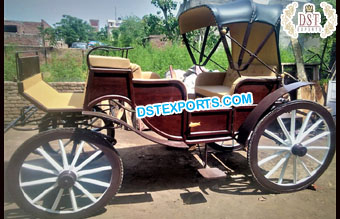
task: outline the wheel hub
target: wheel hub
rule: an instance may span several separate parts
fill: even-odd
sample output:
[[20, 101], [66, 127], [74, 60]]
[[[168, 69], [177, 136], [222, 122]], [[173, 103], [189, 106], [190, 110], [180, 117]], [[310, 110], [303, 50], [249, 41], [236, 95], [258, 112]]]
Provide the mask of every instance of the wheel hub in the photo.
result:
[[75, 184], [77, 178], [75, 173], [73, 171], [67, 170], [59, 174], [57, 181], [58, 182], [58, 186], [64, 189], [67, 189], [71, 187]]
[[295, 144], [292, 148], [291, 150], [292, 154], [296, 155], [300, 157], [303, 157], [307, 152], [307, 148], [300, 144]]

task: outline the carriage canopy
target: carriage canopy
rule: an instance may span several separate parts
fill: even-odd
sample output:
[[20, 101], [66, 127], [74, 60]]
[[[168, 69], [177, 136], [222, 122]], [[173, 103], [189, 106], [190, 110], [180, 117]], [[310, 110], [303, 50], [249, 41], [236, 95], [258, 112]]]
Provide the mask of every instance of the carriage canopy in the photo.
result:
[[[240, 45], [233, 41], [231, 44], [231, 50], [232, 62], [234, 65], [239, 67], [247, 63], [251, 57], [248, 53], [242, 52], [241, 45], [253, 53], [258, 52], [257, 56], [267, 64], [270, 65], [280, 65], [280, 58], [278, 45], [280, 26], [280, 16], [282, 12], [282, 5], [266, 5], [258, 4], [248, 0], [238, 0], [236, 1], [232, 1], [222, 4], [207, 4], [198, 6], [187, 10], [180, 14], [179, 21], [180, 33], [185, 36], [186, 33], [197, 29], [212, 26], [217, 26], [220, 30], [225, 27], [228, 31], [228, 35], [237, 41]], [[254, 59], [254, 64], [258, 63], [258, 60]], [[261, 47], [259, 52], [257, 50]]]

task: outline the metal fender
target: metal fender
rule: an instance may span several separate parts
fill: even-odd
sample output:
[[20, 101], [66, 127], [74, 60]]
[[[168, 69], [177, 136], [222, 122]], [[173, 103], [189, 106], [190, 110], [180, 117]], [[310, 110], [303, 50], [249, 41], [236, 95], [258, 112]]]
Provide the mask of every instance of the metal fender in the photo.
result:
[[304, 86], [311, 85], [315, 83], [307, 82], [294, 82], [296, 83], [289, 84], [282, 87], [278, 89], [261, 100], [258, 104], [251, 112], [247, 117], [238, 130], [237, 142], [245, 146], [248, 138], [251, 132], [255, 127], [258, 122], [262, 117], [265, 112], [274, 104], [276, 100], [285, 94]]

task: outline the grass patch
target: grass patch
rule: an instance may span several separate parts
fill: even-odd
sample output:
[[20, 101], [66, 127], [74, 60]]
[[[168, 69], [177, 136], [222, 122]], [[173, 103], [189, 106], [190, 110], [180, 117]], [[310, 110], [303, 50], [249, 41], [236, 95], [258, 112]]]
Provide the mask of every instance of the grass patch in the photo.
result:
[[15, 54], [16, 50], [16, 47], [13, 45], [4, 47], [4, 80], [7, 81], [15, 81], [17, 77]]
[[44, 79], [48, 82], [72, 82], [85, 81], [87, 76], [87, 67], [84, 61], [81, 57], [75, 55], [69, 52], [62, 56], [60, 56], [55, 53], [51, 53], [51, 60], [46, 64], [41, 64], [41, 70], [44, 74]]
[[[155, 48], [148, 45], [144, 47], [140, 45], [133, 45], [134, 49], [130, 50], [128, 58], [129, 58], [131, 62], [140, 65], [143, 71], [151, 71], [159, 74], [163, 78], [165, 77], [165, 73], [169, 70], [169, 66], [172, 65], [174, 69], [188, 70], [193, 64], [185, 46], [183, 45], [174, 43], [173, 45], [168, 45], [163, 48]], [[81, 81], [85, 81], [87, 76], [87, 70], [86, 57], [85, 55], [84, 60], [76, 53], [67, 52], [61, 56], [54, 52], [47, 64], [41, 64], [41, 70], [44, 74], [44, 79], [49, 82]], [[10, 46], [5, 48], [4, 69], [4, 79], [7, 81], [14, 81], [16, 77], [15, 50], [15, 46]], [[224, 70], [228, 68], [228, 61], [222, 45], [214, 54], [211, 58], [213, 60], [225, 68], [221, 68], [209, 61], [205, 67], [210, 70], [226, 71]], [[295, 62], [295, 58], [291, 49], [280, 50], [282, 63]], [[96, 54], [114, 56], [121, 56], [121, 52], [116, 53], [112, 52], [107, 53], [103, 51], [99, 51], [94, 53]], [[193, 51], [193, 52], [197, 61], [199, 58], [199, 54]], [[209, 49], [207, 49], [205, 54], [209, 54]]]

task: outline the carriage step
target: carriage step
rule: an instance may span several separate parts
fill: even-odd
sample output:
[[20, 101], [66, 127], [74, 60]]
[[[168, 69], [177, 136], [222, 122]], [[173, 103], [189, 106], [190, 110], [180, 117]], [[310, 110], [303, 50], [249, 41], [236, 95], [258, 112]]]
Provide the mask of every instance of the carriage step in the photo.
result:
[[221, 170], [217, 168], [212, 168], [207, 165], [206, 166], [204, 162], [197, 154], [193, 154], [194, 158], [205, 168], [202, 168], [198, 169], [198, 171], [204, 178], [209, 179], [213, 179], [224, 178], [226, 177], [226, 173]]
[[215, 179], [224, 178], [226, 177], [226, 173], [221, 170], [217, 168], [200, 168], [202, 169], [198, 169], [198, 171], [204, 178], [209, 179]]

